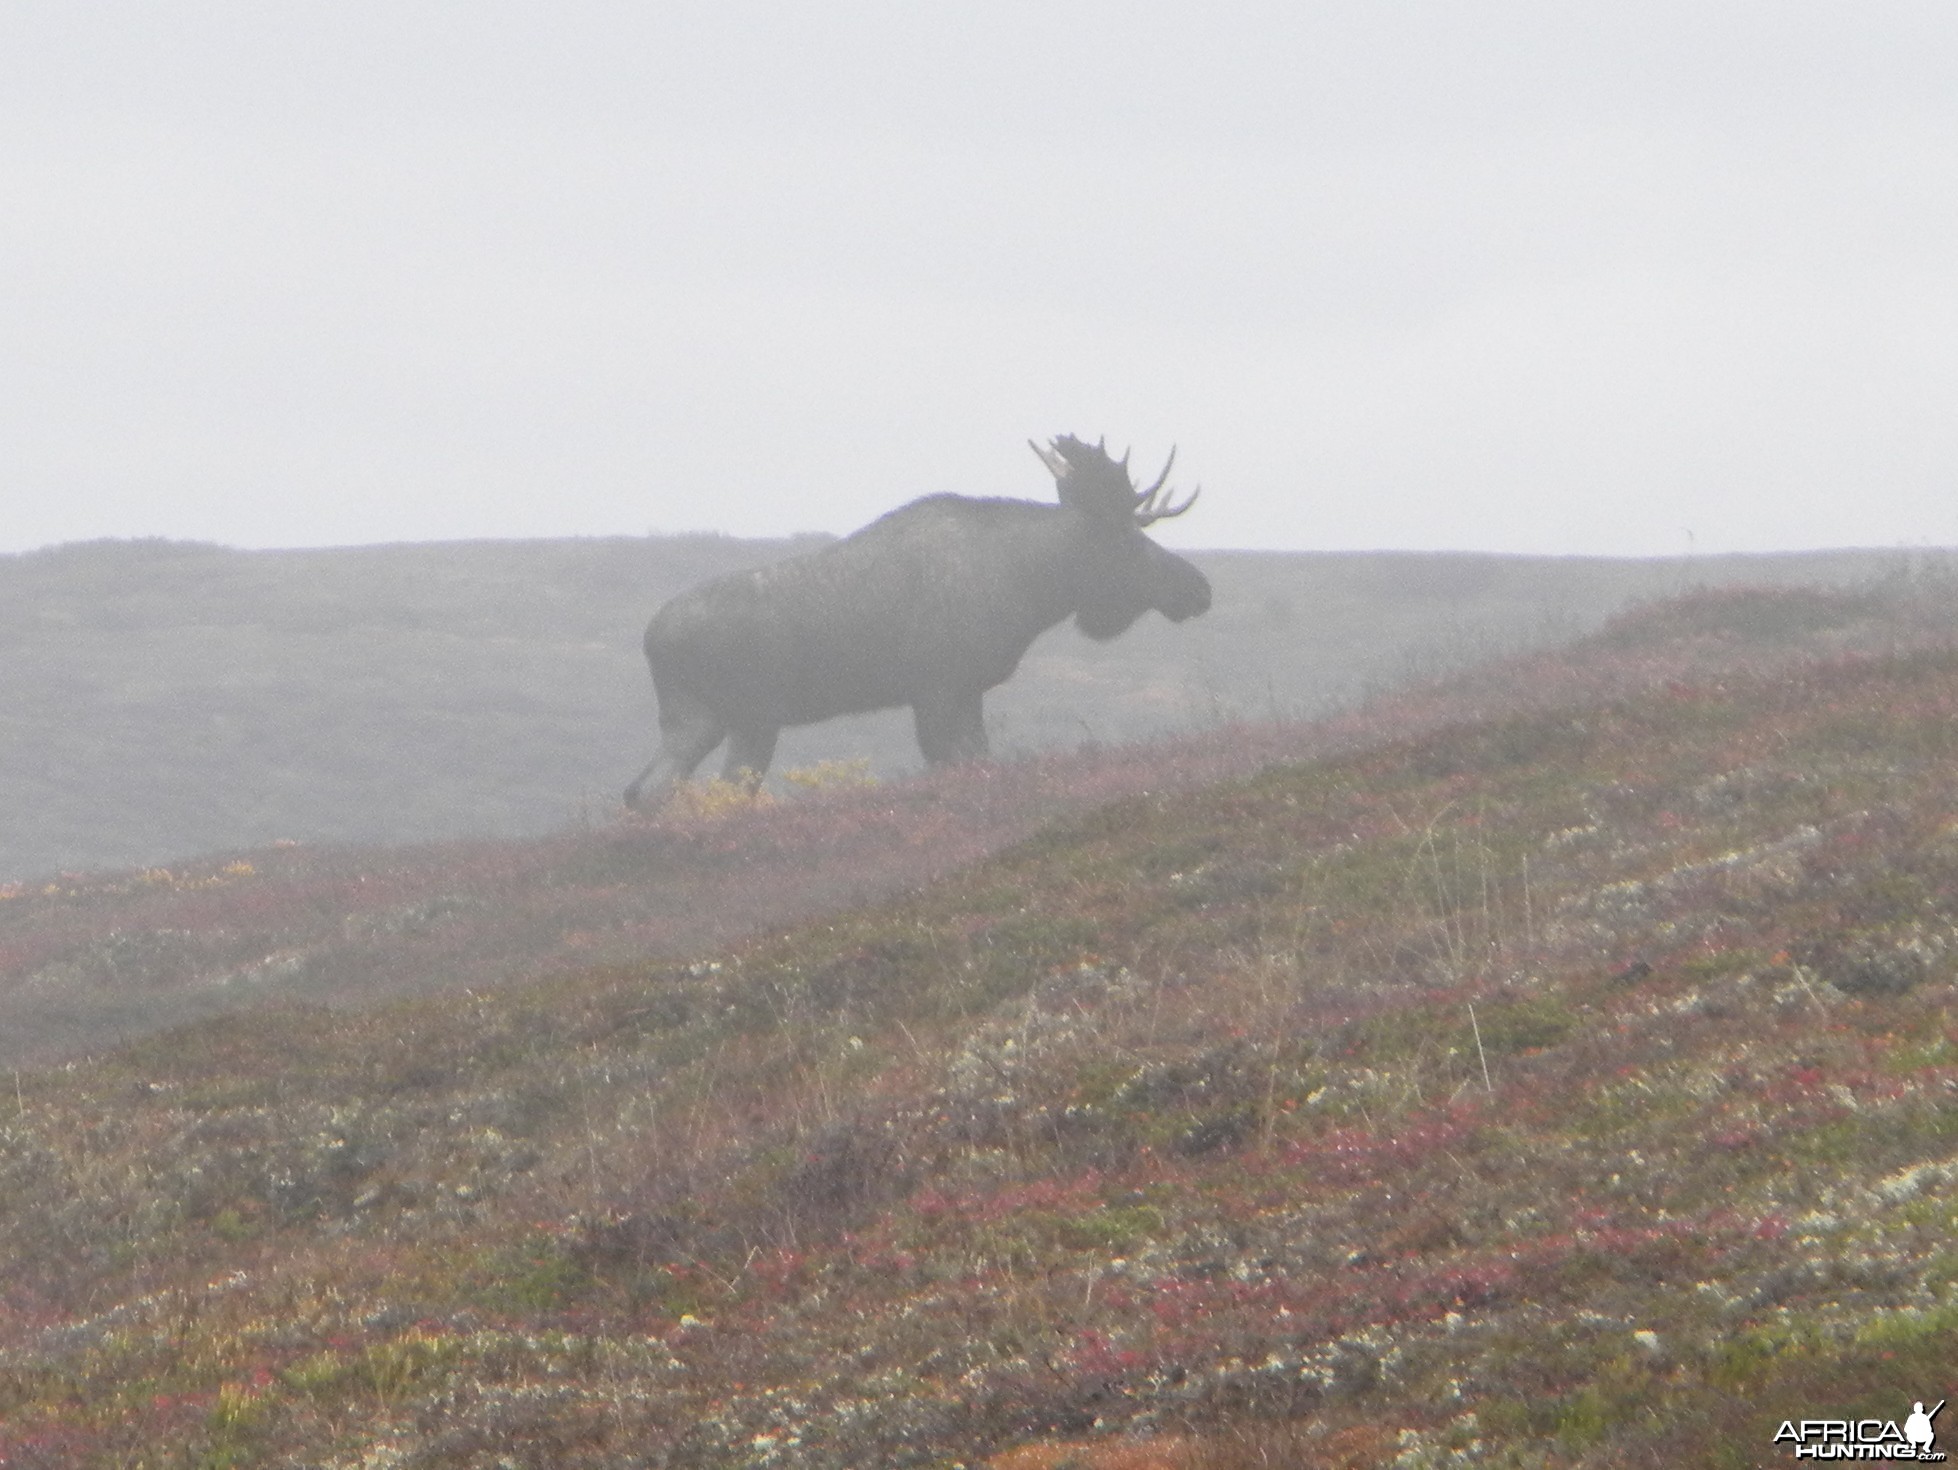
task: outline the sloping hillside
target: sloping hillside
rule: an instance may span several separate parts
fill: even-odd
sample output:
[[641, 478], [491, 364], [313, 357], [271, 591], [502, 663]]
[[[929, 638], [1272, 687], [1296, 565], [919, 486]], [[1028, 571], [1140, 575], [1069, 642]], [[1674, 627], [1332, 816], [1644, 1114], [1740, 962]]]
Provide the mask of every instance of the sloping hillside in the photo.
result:
[[[638, 641], [649, 614], [666, 598], [700, 579], [802, 550], [812, 542], [692, 537], [247, 552], [158, 541], [90, 543], [0, 559], [0, 883], [68, 870], [164, 864], [211, 851], [289, 840], [374, 843], [543, 833], [614, 811], [624, 784], [652, 753], [654, 704]], [[996, 748], [1006, 753], [1059, 749], [1250, 718], [1319, 714], [1415, 673], [1577, 633], [1633, 598], [1734, 579], [1830, 582], [1863, 577], [1898, 558], [1861, 553], [1664, 563], [1481, 557], [1221, 555], [1200, 557], [1218, 587], [1211, 615], [1175, 629], [1153, 619], [1105, 647], [1064, 629], [1037, 643], [1020, 677], [990, 701]], [[784, 740], [783, 765], [867, 756], [884, 777], [916, 766], [907, 717], [891, 714], [834, 723]]]
[[[711, 952], [580, 964], [563, 933], [546, 977], [358, 1010], [266, 1004], [64, 1068], [22, 1072], [0, 1119], [0, 1455], [9, 1465], [1145, 1466], [1780, 1463], [1782, 1419], [1902, 1416], [1958, 1387], [1958, 952], [1958, 664], [1946, 591], [1705, 595], [1650, 610], [1572, 649], [1386, 706], [1340, 732], [1243, 734], [1247, 771], [1288, 738], [1344, 748], [1213, 784], [1174, 771], [1231, 736], [1074, 759], [1066, 781], [1013, 788], [1036, 806], [1106, 770], [1145, 785], [910, 894]], [[799, 830], [896, 847], [1014, 769], [1002, 766], [733, 816], [560, 839], [548, 863], [513, 843], [502, 871], [456, 862], [449, 892], [481, 904], [373, 925], [358, 891], [388, 868], [294, 849], [284, 889], [251, 856], [143, 880], [105, 878], [12, 892], [7, 944], [94, 921], [96, 944], [175, 931], [337, 924], [382, 956], [530, 905], [529, 925], [611, 883], [644, 896], [689, 863], [719, 867], [730, 898], [765, 888], [766, 848]]]
[[0, 886], [0, 1066], [54, 1061], [115, 1045], [183, 1020], [284, 1000], [341, 1005], [428, 991], [477, 989], [593, 965], [686, 955], [933, 881], [1060, 818], [1129, 795], [1194, 789], [1280, 761], [1335, 754], [1490, 713], [1588, 703], [1661, 687], [1669, 679], [1772, 668], [1826, 652], [1884, 651], [1941, 644], [1951, 626], [1944, 580], [1929, 576], [1854, 593], [1694, 599], [1654, 610], [1599, 638], [1379, 697], [1332, 719], [1223, 725], [1173, 739], [1116, 748], [1094, 746], [867, 787], [857, 765], [805, 767], [785, 781], [795, 798], [750, 809], [709, 798], [697, 818], [680, 809], [655, 822], [618, 816], [549, 838], [374, 848], [290, 844], [151, 868]]

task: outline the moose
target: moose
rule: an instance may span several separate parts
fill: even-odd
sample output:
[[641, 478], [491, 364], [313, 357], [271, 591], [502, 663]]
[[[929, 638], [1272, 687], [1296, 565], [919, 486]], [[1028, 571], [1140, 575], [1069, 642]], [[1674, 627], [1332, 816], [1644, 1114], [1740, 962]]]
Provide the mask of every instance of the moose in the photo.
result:
[[1209, 582], [1194, 565], [1151, 541], [1144, 528], [1189, 510], [1197, 491], [1176, 505], [1166, 487], [1175, 449], [1154, 483], [1141, 491], [1104, 446], [1064, 435], [1032, 448], [1057, 481], [1059, 504], [938, 494], [911, 501], [840, 541], [772, 565], [722, 576], [672, 598], [652, 617], [643, 642], [659, 705], [660, 750], [624, 794], [629, 808], [654, 809], [726, 738], [725, 778], [758, 786], [772, 759], [779, 729], [877, 709], [911, 706], [920, 752], [932, 764], [972, 760], [989, 753], [982, 708], [984, 692], [1010, 678], [1034, 638], [1070, 615], [1089, 638], [1110, 641], [1151, 608], [1178, 622], [1204, 613], [1212, 602]]

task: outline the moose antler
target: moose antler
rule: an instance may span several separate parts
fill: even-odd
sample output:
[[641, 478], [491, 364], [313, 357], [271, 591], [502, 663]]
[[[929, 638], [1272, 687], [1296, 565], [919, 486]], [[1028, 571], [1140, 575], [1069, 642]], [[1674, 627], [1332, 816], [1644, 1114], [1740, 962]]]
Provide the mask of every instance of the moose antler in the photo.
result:
[[1172, 495], [1164, 489], [1176, 454], [1174, 447], [1158, 479], [1144, 491], [1136, 492], [1128, 472], [1129, 451], [1117, 462], [1108, 456], [1104, 438], [1092, 448], [1071, 436], [1060, 436], [1044, 447], [1031, 439], [1027, 442], [1057, 481], [1063, 504], [1070, 504], [1101, 517], [1132, 517], [1137, 525], [1145, 527], [1158, 520], [1183, 514], [1195, 502], [1200, 487], [1180, 504], [1172, 504]]
[[1058, 450], [1058, 441], [1052, 446], [1044, 447], [1029, 438], [1029, 445], [1058, 482], [1065, 481], [1071, 471], [1071, 467]]
[[1200, 493], [1200, 485], [1179, 505], [1171, 506], [1172, 494], [1164, 489], [1177, 451], [1173, 446], [1164, 467], [1154, 483], [1145, 490], [1137, 493], [1134, 502], [1134, 514], [1137, 524], [1145, 527], [1158, 520], [1181, 515], [1192, 506]]

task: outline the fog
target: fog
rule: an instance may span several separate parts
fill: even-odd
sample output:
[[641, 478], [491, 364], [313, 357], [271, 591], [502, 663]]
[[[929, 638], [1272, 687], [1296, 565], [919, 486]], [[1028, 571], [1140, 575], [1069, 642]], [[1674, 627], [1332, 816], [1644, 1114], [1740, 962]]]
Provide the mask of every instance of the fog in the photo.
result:
[[1958, 11], [1940, 4], [1225, 4], [759, 5], [16, 3], [0, 24], [0, 551], [88, 538], [159, 535], [261, 547], [713, 529], [746, 535], [848, 530], [916, 493], [1051, 494], [1026, 438], [1103, 432], [1151, 466], [1179, 443], [1179, 483], [1207, 486], [1200, 509], [1162, 533], [1183, 546], [1645, 554], [1958, 543], [1958, 87]]

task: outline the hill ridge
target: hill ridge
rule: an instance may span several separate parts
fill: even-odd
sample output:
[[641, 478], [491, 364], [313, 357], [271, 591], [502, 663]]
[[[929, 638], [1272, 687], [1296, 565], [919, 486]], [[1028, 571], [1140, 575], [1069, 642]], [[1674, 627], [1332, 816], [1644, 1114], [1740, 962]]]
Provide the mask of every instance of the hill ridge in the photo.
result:
[[[82, 544], [0, 559], [0, 810], [0, 884], [68, 870], [171, 864], [205, 853], [293, 840], [373, 843], [549, 833], [590, 812], [606, 813], [654, 746], [652, 691], [638, 646], [647, 618], [668, 597], [700, 579], [791, 553], [812, 538], [756, 542], [699, 536], [247, 552], [169, 543]], [[1937, 558], [1931, 553], [1856, 553], [1624, 563], [1581, 559], [1197, 552], [1217, 594], [1211, 613], [1176, 629], [1149, 618], [1109, 646], [1060, 629], [1037, 642], [1019, 675], [988, 699], [995, 747], [1008, 755], [1074, 747], [1085, 736], [1112, 743], [1231, 719], [1325, 715], [1388, 683], [1583, 632], [1631, 599], [1734, 578], [1838, 583]], [[885, 779], [917, 766], [906, 718], [886, 713], [786, 734], [782, 765], [864, 756]]]

